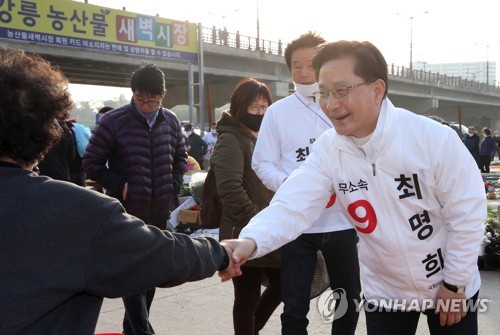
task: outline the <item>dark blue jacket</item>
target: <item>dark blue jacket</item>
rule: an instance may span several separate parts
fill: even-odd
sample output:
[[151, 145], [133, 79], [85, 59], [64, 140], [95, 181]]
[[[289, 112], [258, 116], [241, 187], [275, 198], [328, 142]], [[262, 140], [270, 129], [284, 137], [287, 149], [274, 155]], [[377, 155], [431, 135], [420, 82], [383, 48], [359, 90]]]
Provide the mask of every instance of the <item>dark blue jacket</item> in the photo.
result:
[[480, 139], [478, 135], [477, 134], [469, 135], [471, 134], [466, 134], [464, 138], [464, 143], [467, 148], [473, 156], [476, 160], [477, 159], [479, 155]]
[[[100, 184], [106, 189], [107, 194], [120, 200], [123, 204], [128, 213], [138, 217], [147, 223], [162, 227], [169, 217], [170, 209], [174, 188], [178, 189], [182, 183], [182, 179], [187, 161], [186, 147], [179, 120], [174, 113], [162, 107], [152, 128], [150, 128], [146, 121], [135, 109], [133, 102], [107, 113], [102, 117], [91, 138], [83, 159], [83, 165], [88, 177]], [[128, 183], [128, 193], [125, 201], [122, 196], [125, 183]]]

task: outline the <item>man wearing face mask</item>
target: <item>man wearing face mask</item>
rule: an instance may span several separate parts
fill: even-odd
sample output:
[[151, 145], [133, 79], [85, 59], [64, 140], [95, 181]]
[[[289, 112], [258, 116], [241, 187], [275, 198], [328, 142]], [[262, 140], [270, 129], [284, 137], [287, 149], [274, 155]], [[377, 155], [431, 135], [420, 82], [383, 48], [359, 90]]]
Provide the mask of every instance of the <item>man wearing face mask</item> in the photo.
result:
[[[307, 334], [308, 314], [311, 295], [311, 286], [317, 262], [318, 249], [322, 252], [330, 279], [330, 287], [338, 296], [347, 298], [348, 306], [346, 313], [332, 322], [332, 334], [355, 334], [358, 317], [354, 300], [360, 301], [360, 285], [357, 246], [358, 236], [341, 211], [333, 196], [320, 218], [303, 234], [293, 241], [282, 247], [281, 281], [284, 310], [281, 316], [282, 326], [282, 334]], [[312, 64], [315, 47], [326, 41], [314, 32], [309, 32], [290, 42], [285, 51], [285, 60], [291, 72], [295, 87], [295, 92], [270, 106], [262, 123], [252, 160], [252, 167], [265, 186], [272, 191], [277, 191], [286, 178], [305, 161], [306, 157], [312, 153], [314, 141], [325, 131], [333, 127], [331, 122], [321, 109], [316, 97], [319, 90]]]
[[[186, 146], [180, 122], [175, 114], [161, 105], [166, 93], [164, 74], [157, 66], [151, 64], [142, 66], [133, 73], [131, 80], [132, 98], [129, 104], [108, 112], [96, 127], [83, 158], [83, 166], [88, 177], [104, 187], [108, 196], [117, 198], [123, 205], [128, 213], [138, 217], [146, 223], [165, 230], [170, 213], [170, 205], [173, 194], [179, 193], [187, 160]], [[154, 330], [148, 320], [149, 309], [156, 291], [152, 289], [144, 292], [123, 298], [125, 307], [124, 334], [154, 334]]]
[[213, 152], [214, 147], [217, 140], [217, 131], [216, 129], [217, 125], [214, 121], [214, 123], [212, 123], [210, 128], [210, 132], [205, 133], [203, 137], [203, 139], [207, 145], [207, 152], [204, 157], [203, 168], [206, 170], [208, 170], [210, 166], [210, 158]]

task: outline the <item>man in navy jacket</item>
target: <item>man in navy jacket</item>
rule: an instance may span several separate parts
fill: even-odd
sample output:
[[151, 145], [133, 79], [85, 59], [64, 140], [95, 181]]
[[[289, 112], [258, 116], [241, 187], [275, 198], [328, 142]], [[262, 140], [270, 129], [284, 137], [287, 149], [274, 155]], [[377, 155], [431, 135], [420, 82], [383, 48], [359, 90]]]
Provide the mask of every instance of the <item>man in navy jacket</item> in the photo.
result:
[[[100, 120], [91, 138], [83, 160], [84, 169], [88, 177], [104, 187], [107, 194], [120, 200], [128, 213], [140, 218], [146, 223], [164, 229], [170, 213], [170, 205], [172, 198], [180, 189], [187, 159], [185, 142], [180, 122], [175, 114], [161, 105], [166, 93], [164, 74], [156, 65], [144, 65], [133, 73], [131, 80], [132, 98], [129, 104], [106, 113]], [[125, 306], [124, 330], [126, 334], [153, 334], [154, 332], [148, 320], [149, 309], [154, 296], [154, 289], [123, 298]]]

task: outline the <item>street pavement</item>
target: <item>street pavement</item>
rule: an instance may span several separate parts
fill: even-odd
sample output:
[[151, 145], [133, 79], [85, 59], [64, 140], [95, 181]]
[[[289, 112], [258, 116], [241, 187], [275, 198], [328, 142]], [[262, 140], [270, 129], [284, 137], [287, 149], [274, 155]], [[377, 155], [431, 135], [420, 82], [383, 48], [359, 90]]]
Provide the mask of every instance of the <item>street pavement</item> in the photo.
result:
[[[216, 275], [210, 278], [200, 281], [185, 284], [177, 287], [165, 289], [157, 289], [151, 310], [150, 320], [157, 334], [216, 335], [232, 334], [232, 317], [233, 287], [231, 282], [222, 283]], [[488, 299], [488, 311], [479, 313], [479, 334], [491, 335], [500, 334], [496, 324], [500, 319], [500, 268], [488, 271], [481, 271], [482, 285], [479, 298]], [[124, 310], [122, 299], [105, 299], [95, 333], [120, 332]], [[323, 322], [317, 307], [318, 298], [311, 300], [309, 316], [310, 323], [308, 329], [309, 335], [322, 334], [330, 334], [330, 324]], [[260, 335], [280, 335], [280, 315], [283, 306], [282, 303], [271, 317]], [[361, 312], [356, 334], [366, 335], [365, 315]], [[427, 329], [424, 315], [422, 315], [418, 326], [417, 335], [429, 334]]]

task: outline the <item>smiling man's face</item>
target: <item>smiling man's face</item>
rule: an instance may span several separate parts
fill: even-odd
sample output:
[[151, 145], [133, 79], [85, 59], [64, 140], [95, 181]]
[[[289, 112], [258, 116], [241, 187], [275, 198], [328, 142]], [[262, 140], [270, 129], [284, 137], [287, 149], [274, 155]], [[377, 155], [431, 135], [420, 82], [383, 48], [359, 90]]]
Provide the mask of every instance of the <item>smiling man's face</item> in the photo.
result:
[[[320, 91], [323, 97], [320, 101], [321, 107], [332, 122], [337, 132], [342, 135], [352, 136], [361, 138], [367, 136], [373, 132], [376, 126], [385, 87], [383, 80], [377, 80], [373, 82], [365, 82], [365, 80], [354, 73], [355, 65], [355, 61], [350, 58], [342, 58], [328, 61], [323, 64], [320, 69], [318, 79]], [[336, 97], [328, 91], [338, 91], [345, 87], [356, 86], [351, 88], [347, 89], [347, 95], [340, 97]]]

